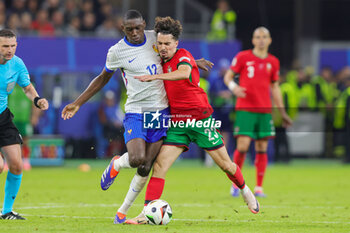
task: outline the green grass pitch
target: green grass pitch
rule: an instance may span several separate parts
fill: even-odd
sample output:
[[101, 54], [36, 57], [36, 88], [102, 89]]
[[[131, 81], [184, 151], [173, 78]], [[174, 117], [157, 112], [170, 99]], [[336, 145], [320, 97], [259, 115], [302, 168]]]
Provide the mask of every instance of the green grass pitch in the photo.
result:
[[[114, 215], [124, 198], [135, 170], [122, 170], [114, 184], [106, 191], [102, 191], [99, 186], [100, 177], [108, 161], [67, 161], [65, 167], [51, 168], [35, 168], [24, 174], [21, 188], [13, 209], [26, 217], [27, 221], [10, 221], [0, 220], [0, 232], [143, 232], [169, 232], [173, 233], [192, 232], [198, 233], [219, 232], [350, 232], [350, 166], [333, 161], [299, 161], [293, 162], [289, 165], [269, 165], [265, 180], [265, 191], [269, 197], [259, 200], [261, 205], [261, 212], [255, 216], [248, 210], [241, 197], [237, 198], [231, 197], [229, 193], [230, 183], [226, 176], [217, 167], [205, 168], [197, 161], [180, 161], [175, 163], [168, 174], [162, 199], [169, 202], [173, 210], [173, 220], [166, 226], [149, 226], [113, 225]], [[255, 168], [246, 164], [243, 170], [247, 185], [253, 188], [255, 184]], [[144, 190], [128, 213], [128, 217], [133, 217], [139, 214], [143, 206]], [[89, 172], [82, 172], [77, 169], [78, 165], [83, 162], [88, 162], [92, 168]], [[1, 203], [3, 199], [3, 190], [6, 173], [1, 173], [0, 178], [0, 191]]]

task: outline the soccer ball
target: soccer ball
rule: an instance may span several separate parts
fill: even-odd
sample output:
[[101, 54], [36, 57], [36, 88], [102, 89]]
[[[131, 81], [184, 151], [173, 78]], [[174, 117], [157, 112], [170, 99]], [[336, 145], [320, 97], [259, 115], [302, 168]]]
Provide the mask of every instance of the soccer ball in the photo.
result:
[[166, 225], [171, 221], [172, 217], [172, 210], [170, 206], [167, 202], [163, 200], [158, 199], [150, 202], [146, 207], [144, 213], [147, 220], [149, 224], [154, 225]]

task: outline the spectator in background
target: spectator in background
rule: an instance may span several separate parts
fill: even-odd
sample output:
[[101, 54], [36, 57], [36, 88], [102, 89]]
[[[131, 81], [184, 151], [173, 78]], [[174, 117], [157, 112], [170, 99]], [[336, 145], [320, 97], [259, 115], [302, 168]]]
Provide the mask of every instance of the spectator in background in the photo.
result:
[[[350, 146], [348, 142], [350, 134], [350, 79], [350, 75], [346, 76], [343, 81], [346, 88], [342, 93], [339, 98], [336, 104], [335, 110], [334, 125], [336, 137], [336, 145], [335, 150], [346, 147], [345, 148], [345, 157], [344, 162], [349, 163], [350, 163]], [[342, 154], [337, 154], [337, 151], [335, 151], [336, 156], [337, 155], [341, 155]], [[344, 69], [348, 69], [348, 66], [347, 68]]]
[[68, 26], [66, 28], [66, 36], [74, 37], [78, 37], [80, 34], [80, 28], [81, 24], [80, 19], [78, 16], [74, 16], [70, 21]]
[[5, 4], [3, 0], [0, 0], [0, 15], [3, 14], [6, 18], [6, 8]]
[[337, 85], [338, 89], [342, 92], [343, 91], [347, 88], [346, 84], [346, 80], [347, 80], [349, 76], [350, 78], [350, 67], [348, 66], [340, 70], [336, 76]]
[[65, 24], [69, 24], [74, 17], [79, 16], [79, 9], [77, 3], [76, 5], [76, 1], [71, 0], [67, 0], [65, 1], [64, 10], [65, 8], [64, 14], [64, 18]]
[[94, 32], [96, 27], [96, 18], [94, 14], [90, 12], [87, 12], [83, 17], [81, 31], [82, 32], [85, 34], [90, 34]]
[[19, 31], [21, 26], [21, 22], [18, 14], [17, 13], [13, 13], [8, 17], [7, 22], [7, 28], [11, 29], [13, 31], [17, 34], [19, 34]]
[[109, 3], [105, 3], [101, 5], [98, 16], [97, 20], [97, 24], [99, 25], [103, 23], [105, 20], [113, 17], [113, 8], [111, 4]]
[[89, 0], [85, 0], [85, 2], [84, 0], [81, 6], [81, 10], [80, 15], [81, 19], [83, 19], [85, 14], [89, 13], [93, 13], [94, 12], [94, 8], [93, 8], [94, 6], [93, 1]]
[[235, 11], [231, 10], [228, 1], [224, 0], [218, 0], [217, 5], [217, 9], [214, 13], [211, 23], [211, 29], [209, 33], [208, 34], [207, 39], [213, 41], [220, 41], [234, 39], [235, 37], [235, 24], [237, 16], [236, 15]]
[[298, 69], [297, 78], [297, 84], [299, 96], [299, 109], [302, 111], [314, 111], [316, 108], [316, 95], [315, 90], [311, 83], [310, 84], [312, 74], [311, 74], [309, 69], [305, 68], [300, 68]]
[[30, 17], [35, 18], [36, 15], [39, 10], [39, 4], [38, 0], [28, 0], [27, 5], [27, 9], [26, 13], [27, 12], [32, 16]]
[[26, 12], [25, 6], [26, 1], [24, 0], [13, 0], [9, 12], [11, 14], [15, 13], [19, 15], [24, 14], [22, 13]]
[[117, 30], [114, 24], [113, 18], [108, 18], [104, 20], [103, 24], [97, 27], [96, 32], [97, 36], [103, 38], [119, 38], [123, 37], [121, 35]]
[[103, 135], [105, 139], [109, 141], [109, 145], [105, 154], [108, 155], [118, 154], [122, 154], [124, 149], [124, 144], [123, 137], [124, 129], [123, 124], [124, 114], [120, 107], [113, 91], [109, 90], [104, 93], [104, 99], [98, 110], [98, 114], [99, 120], [103, 127]]
[[65, 30], [64, 19], [64, 15], [62, 11], [61, 10], [57, 10], [52, 13], [52, 23], [54, 27], [55, 31], [55, 35], [58, 36], [64, 36]]
[[32, 25], [32, 15], [28, 12], [26, 12], [22, 14], [21, 19], [21, 25], [20, 34], [25, 35], [29, 35], [33, 34]]
[[42, 9], [37, 13], [36, 18], [36, 20], [32, 22], [32, 29], [36, 30], [40, 36], [53, 36], [55, 30], [53, 26], [49, 21], [48, 17], [48, 13], [46, 10]]
[[54, 13], [55, 12], [59, 10], [61, 10], [61, 1], [59, 0], [46, 0], [45, 2], [44, 0], [43, 7], [46, 11], [47, 9], [48, 15], [48, 17], [51, 18], [52, 18], [52, 17]]
[[0, 10], [0, 30], [4, 28], [5, 28], [6, 17], [5, 12], [1, 12]]

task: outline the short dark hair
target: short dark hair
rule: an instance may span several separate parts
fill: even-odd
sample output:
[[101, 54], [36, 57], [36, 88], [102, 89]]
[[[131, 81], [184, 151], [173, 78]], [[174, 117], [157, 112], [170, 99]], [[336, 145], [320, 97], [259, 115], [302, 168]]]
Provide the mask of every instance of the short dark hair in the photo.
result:
[[157, 34], [159, 33], [164, 34], [170, 34], [175, 38], [173, 39], [178, 40], [180, 35], [182, 31], [182, 26], [179, 20], [175, 20], [172, 18], [168, 16], [166, 17], [157, 17], [156, 16], [154, 29]]
[[8, 29], [3, 29], [1, 30], [0, 31], [0, 37], [4, 37], [9, 38], [16, 37], [14, 38], [18, 37], [16, 35], [12, 30]]
[[137, 18], [143, 19], [143, 18], [140, 12], [136, 10], [132, 9], [133, 10], [128, 10], [124, 15], [123, 19], [124, 21], [132, 19], [139, 19]]

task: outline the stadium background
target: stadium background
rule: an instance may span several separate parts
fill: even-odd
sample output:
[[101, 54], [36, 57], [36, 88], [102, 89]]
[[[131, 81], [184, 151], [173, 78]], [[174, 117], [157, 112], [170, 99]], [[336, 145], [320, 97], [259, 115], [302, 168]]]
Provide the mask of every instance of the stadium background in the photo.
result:
[[[295, 118], [296, 122], [288, 134], [291, 157], [346, 158], [346, 142], [343, 137], [347, 132], [347, 114], [339, 115], [336, 110], [342, 92], [345, 92], [350, 74], [349, 65], [350, 60], [349, 45], [347, 41], [350, 37], [347, 27], [350, 19], [346, 11], [350, 6], [350, 1], [311, 0], [307, 1], [297, 0], [275, 1], [271, 0], [253, 1], [227, 1], [238, 18], [232, 23], [226, 39], [209, 39], [208, 33], [212, 30], [210, 23], [217, 5], [216, 1], [169, 1], [165, 0], [133, 1], [110, 1], [98, 0], [90, 1], [28, 0], [0, 1], [0, 27], [9, 27], [19, 34], [17, 55], [23, 58], [31, 74], [32, 80], [41, 94], [51, 102], [51, 109], [38, 115], [35, 123], [20, 118], [16, 112], [18, 124], [25, 124], [28, 130], [28, 143], [33, 164], [60, 164], [63, 160], [53, 158], [104, 158], [123, 151], [121, 121], [123, 117], [123, 104], [125, 100], [125, 91], [119, 71], [105, 88], [82, 108], [74, 118], [65, 122], [59, 117], [62, 107], [76, 98], [103, 68], [107, 49], [123, 36], [120, 25], [123, 12], [130, 8], [138, 9], [143, 14], [148, 25], [148, 30], [152, 28], [155, 16], [170, 16], [180, 19], [184, 27], [181, 46], [191, 51], [196, 58], [204, 57], [216, 63], [211, 73], [202, 73], [202, 86], [207, 92], [212, 104], [216, 108], [225, 108], [230, 114], [230, 129], [225, 131], [232, 131], [234, 98], [222, 104], [216, 104], [222, 100], [215, 85], [216, 81], [220, 79], [220, 69], [226, 69], [227, 64], [239, 50], [251, 48], [251, 32], [258, 26], [263, 25], [270, 29], [273, 40], [270, 51], [281, 60], [281, 80], [291, 83], [299, 94], [297, 106], [293, 107], [298, 114]], [[194, 146], [190, 153], [184, 154], [183, 158], [204, 158], [204, 152]], [[330, 79], [325, 82], [321, 70], [328, 66], [331, 70]], [[275, 148], [272, 140], [269, 147], [270, 162], [274, 161]], [[234, 140], [231, 135], [227, 140], [228, 149], [231, 154], [234, 147]], [[17, 97], [12, 97], [13, 102], [12, 106], [16, 106]], [[41, 160], [40, 157], [50, 157], [52, 160]], [[316, 92], [325, 87], [327, 91]], [[108, 99], [113, 102], [108, 105]]]
[[[32, 81], [41, 95], [50, 101], [51, 107], [48, 112], [37, 112], [25, 99], [20, 89], [10, 95], [10, 108], [16, 115], [16, 123], [26, 137], [23, 152], [26, 157], [30, 154], [33, 169], [24, 172], [24, 179], [14, 209], [27, 218], [26, 222], [1, 222], [1, 232], [165, 232], [349, 232], [350, 217], [349, 212], [349, 166], [343, 163], [348, 153], [349, 123], [347, 88], [350, 84], [350, 32], [347, 28], [350, 24], [350, 0], [264, 0], [228, 1], [237, 15], [233, 32], [226, 41], [207, 40], [212, 15], [216, 9], [216, 1], [204, 0], [95, 0], [91, 1], [75, 0], [0, 0], [0, 28], [8, 27], [19, 33], [17, 55], [23, 58], [30, 72]], [[125, 196], [134, 173], [134, 169], [122, 171], [116, 183], [106, 193], [99, 189], [99, 179], [113, 152], [124, 150], [122, 137], [110, 139], [121, 124], [110, 127], [105, 119], [110, 118], [118, 122], [123, 118], [122, 104], [125, 99], [125, 91], [119, 71], [101, 92], [84, 105], [76, 116], [68, 121], [61, 120], [60, 113], [64, 105], [75, 99], [104, 66], [107, 49], [122, 37], [120, 30], [120, 18], [126, 10], [132, 8], [139, 10], [145, 17], [149, 30], [153, 25], [155, 16], [170, 16], [180, 19], [184, 26], [184, 32], [180, 45], [188, 49], [197, 57], [204, 57], [216, 63], [210, 74], [202, 73], [202, 87], [207, 90], [212, 104], [218, 108], [232, 112], [234, 102], [232, 98], [223, 103], [215, 91], [220, 72], [238, 51], [251, 48], [252, 31], [258, 26], [264, 25], [270, 29], [273, 41], [269, 50], [281, 60], [281, 79], [294, 87], [293, 92], [299, 94], [297, 104], [289, 110], [297, 113], [295, 126], [288, 132], [291, 157], [289, 162], [280, 158], [277, 162], [273, 141], [269, 145], [270, 164], [267, 171], [264, 188], [269, 197], [260, 200], [262, 211], [257, 215], [252, 215], [240, 199], [234, 199], [229, 195], [230, 184], [216, 166], [209, 168], [203, 166], [204, 153], [194, 146], [175, 163], [168, 173], [166, 187], [162, 198], [172, 205], [175, 220], [165, 227], [112, 225], [114, 214]], [[247, 164], [242, 171], [249, 186], [253, 188], [255, 177], [255, 167]], [[128, 217], [138, 216], [143, 204], [144, 190], [129, 212]], [[317, 101], [316, 90], [322, 85], [330, 93], [328, 102]], [[319, 81], [325, 78], [319, 76], [323, 67], [330, 67], [333, 73], [327, 83]], [[6, 172], [0, 174], [0, 188], [4, 185]], [[227, 144], [231, 155], [234, 148], [233, 138]], [[44, 24], [44, 28], [33, 22], [38, 16]], [[54, 167], [47, 165], [64, 165]], [[84, 17], [87, 24], [83, 25]]]

